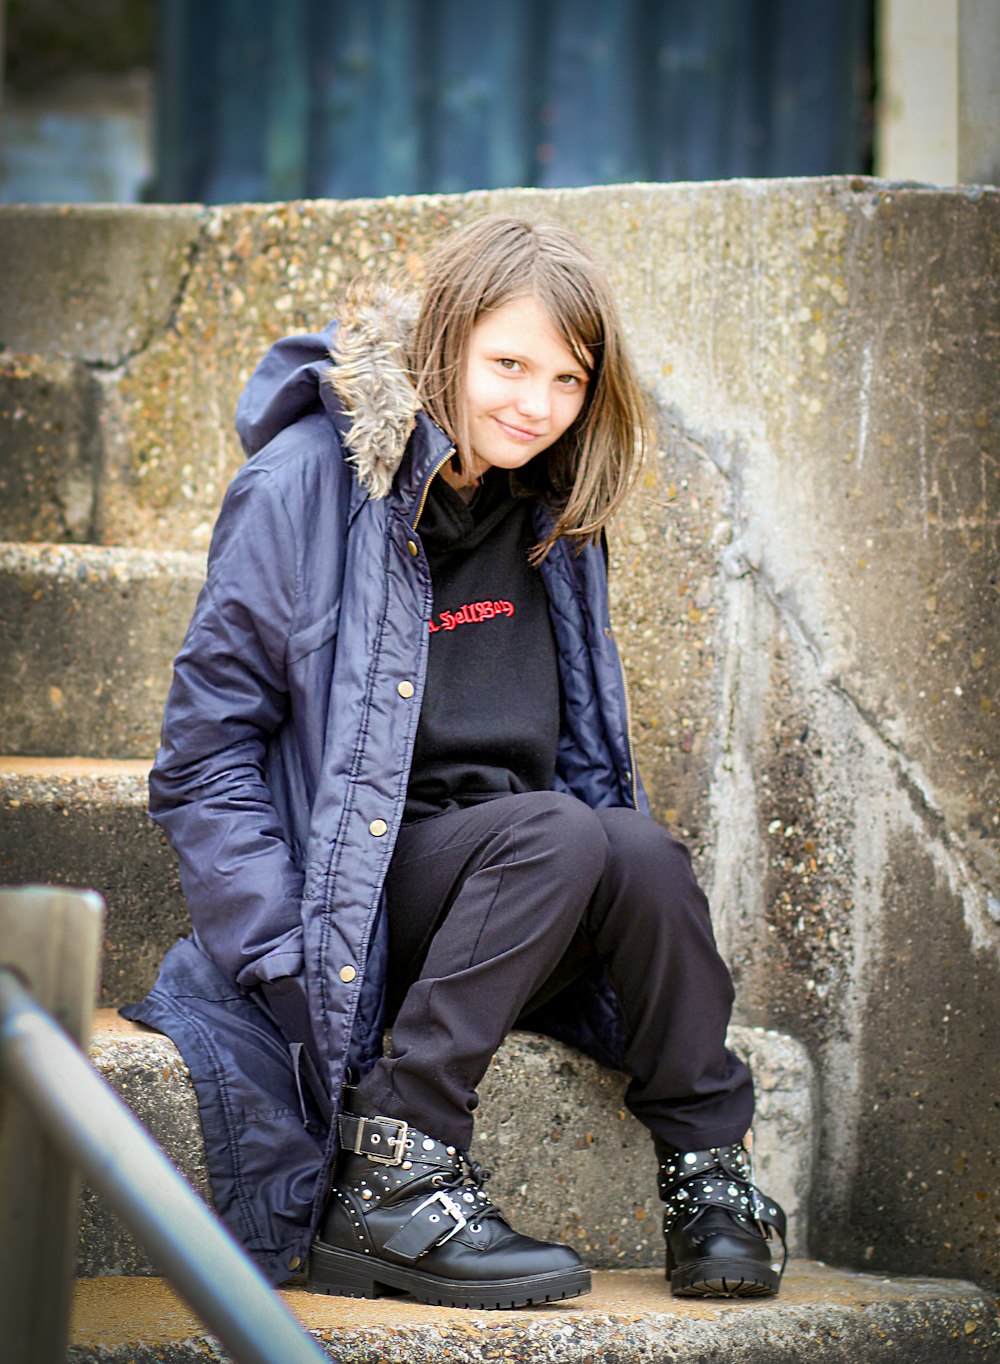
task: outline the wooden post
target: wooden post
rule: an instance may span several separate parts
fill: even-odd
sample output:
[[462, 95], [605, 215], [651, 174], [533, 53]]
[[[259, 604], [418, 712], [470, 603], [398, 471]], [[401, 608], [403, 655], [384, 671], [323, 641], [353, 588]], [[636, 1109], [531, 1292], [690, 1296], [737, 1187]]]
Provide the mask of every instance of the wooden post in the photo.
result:
[[[75, 1246], [78, 1174], [42, 1135], [38, 1122], [6, 1083], [0, 1070], [0, 1339], [5, 1357], [26, 1364], [61, 1364], [65, 1359]], [[82, 1048], [88, 1041], [97, 988], [104, 904], [95, 892], [36, 886], [0, 891], [0, 963], [16, 973], [35, 998]]]

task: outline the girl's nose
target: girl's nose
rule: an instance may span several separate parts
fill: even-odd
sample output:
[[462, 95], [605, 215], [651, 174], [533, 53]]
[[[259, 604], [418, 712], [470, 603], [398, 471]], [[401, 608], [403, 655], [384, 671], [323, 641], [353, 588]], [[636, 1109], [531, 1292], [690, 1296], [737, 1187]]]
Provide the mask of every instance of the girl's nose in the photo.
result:
[[527, 383], [518, 395], [517, 406], [519, 411], [526, 417], [538, 420], [547, 418], [550, 410], [550, 397], [547, 383]]

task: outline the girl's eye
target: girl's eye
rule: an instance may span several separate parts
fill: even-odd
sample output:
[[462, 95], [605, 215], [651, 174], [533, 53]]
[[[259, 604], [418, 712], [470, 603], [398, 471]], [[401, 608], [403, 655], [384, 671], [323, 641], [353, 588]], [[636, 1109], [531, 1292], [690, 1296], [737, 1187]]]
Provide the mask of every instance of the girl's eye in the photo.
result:
[[519, 368], [519, 362], [510, 358], [501, 358], [497, 361], [504, 370], [513, 371]]
[[558, 382], [564, 386], [571, 387], [579, 385], [581, 381], [578, 376], [571, 374], [566, 374], [558, 376]]

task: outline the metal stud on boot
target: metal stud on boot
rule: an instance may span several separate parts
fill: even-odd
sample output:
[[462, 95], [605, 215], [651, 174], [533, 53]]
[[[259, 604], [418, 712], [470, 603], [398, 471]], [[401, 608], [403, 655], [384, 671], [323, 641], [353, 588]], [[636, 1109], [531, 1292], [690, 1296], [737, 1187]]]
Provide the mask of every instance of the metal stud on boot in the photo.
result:
[[460, 1152], [396, 1119], [344, 1113], [339, 1118], [342, 1146], [328, 1203], [309, 1260], [308, 1287], [312, 1292], [372, 1298], [385, 1294], [409, 1293], [422, 1302], [459, 1308], [500, 1309], [561, 1300], [590, 1291], [590, 1275], [574, 1251], [564, 1245], [542, 1242], [515, 1232], [482, 1190], [483, 1171]]
[[[654, 1142], [659, 1163], [658, 1186], [665, 1205], [663, 1223], [666, 1246], [666, 1271], [675, 1297], [751, 1297], [777, 1294], [787, 1258], [785, 1213], [774, 1200], [766, 1199], [753, 1184], [750, 1157], [742, 1143], [683, 1153], [658, 1141]], [[773, 1232], [780, 1238], [783, 1254], [780, 1264], [771, 1260]]]

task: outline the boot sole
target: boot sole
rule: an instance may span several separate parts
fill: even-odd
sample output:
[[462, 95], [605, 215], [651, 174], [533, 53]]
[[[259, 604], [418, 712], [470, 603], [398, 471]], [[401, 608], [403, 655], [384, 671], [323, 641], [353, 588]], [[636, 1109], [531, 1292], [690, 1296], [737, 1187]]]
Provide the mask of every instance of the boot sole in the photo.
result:
[[584, 1268], [512, 1279], [469, 1282], [443, 1279], [410, 1267], [392, 1264], [348, 1251], [316, 1244], [310, 1254], [307, 1284], [308, 1291], [334, 1296], [374, 1298], [405, 1293], [428, 1305], [485, 1310], [512, 1308], [558, 1301], [587, 1293], [591, 1288], [590, 1272]]
[[737, 1259], [707, 1259], [692, 1263], [668, 1272], [673, 1295], [677, 1297], [720, 1297], [733, 1298], [774, 1296], [779, 1290], [781, 1274], [767, 1266]]

